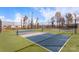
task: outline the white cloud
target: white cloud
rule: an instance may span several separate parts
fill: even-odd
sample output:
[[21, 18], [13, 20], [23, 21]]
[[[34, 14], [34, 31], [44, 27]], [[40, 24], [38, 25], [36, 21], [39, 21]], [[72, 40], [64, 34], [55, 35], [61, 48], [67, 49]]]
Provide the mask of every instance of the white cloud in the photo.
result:
[[55, 10], [51, 10], [50, 8], [44, 9], [45, 8], [40, 8], [39, 10], [45, 18], [49, 18], [53, 16], [54, 16], [57, 11], [61, 12], [62, 15], [65, 15], [67, 13], [74, 13], [78, 14], [79, 12], [79, 8], [75, 7], [56, 7]]
[[0, 18], [3, 22], [5, 20], [5, 16], [0, 16]]
[[33, 23], [36, 24], [36, 20], [37, 20], [34, 16], [33, 18]]
[[78, 16], [79, 12], [79, 8], [75, 7], [56, 7], [55, 10], [53, 10], [50, 8], [45, 8], [47, 9], [43, 8], [33, 8], [36, 10], [40, 12], [41, 14], [45, 19], [46, 20], [41, 22], [50, 22], [50, 18], [54, 16], [57, 11], [61, 12], [62, 16], [65, 16], [67, 12], [68, 13], [76, 13]]
[[40, 8], [39, 11], [41, 14], [45, 19], [44, 23], [45, 22], [47, 22], [51, 19], [50, 18], [54, 16], [54, 14], [53, 10], [49, 9], [51, 8], [43, 9], [45, 8]]
[[19, 25], [21, 21], [21, 19], [23, 15], [19, 14], [21, 13], [16, 13], [15, 15], [15, 19], [14, 20], [12, 19], [7, 18], [4, 16], [0, 16], [0, 18], [2, 21], [11, 22], [15, 23], [15, 25]]
[[15, 22], [13, 20], [8, 18], [4, 18], [4, 21], [11, 22]]
[[67, 13], [74, 13], [78, 14], [79, 12], [79, 8], [75, 7], [58, 7], [58, 9], [57, 7], [55, 11], [59, 11], [63, 14], [61, 15], [65, 15]]
[[[17, 24], [20, 25], [21, 23], [21, 21], [25, 15], [22, 15], [21, 13], [17, 13], [16, 12], [14, 21], [17, 22], [16, 26]], [[26, 22], [27, 25], [31, 23], [31, 17], [29, 16], [27, 21]], [[34, 16], [33, 20], [34, 24], [36, 20]]]
[[0, 16], [0, 19], [3, 21], [14, 22], [20, 22], [23, 15], [19, 14], [21, 13], [16, 13], [15, 15], [15, 19], [14, 20], [7, 18], [4, 16]]
[[3, 21], [12, 22], [14, 21], [10, 19], [6, 19], [6, 17], [4, 16], [0, 16], [0, 19]]
[[17, 22], [21, 22], [21, 20], [23, 16], [22, 14], [18, 13], [17, 14], [16, 12], [14, 21]]
[[17, 25], [21, 25], [21, 20], [23, 16], [21, 13], [16, 13], [15, 16], [14, 21], [16, 26]]

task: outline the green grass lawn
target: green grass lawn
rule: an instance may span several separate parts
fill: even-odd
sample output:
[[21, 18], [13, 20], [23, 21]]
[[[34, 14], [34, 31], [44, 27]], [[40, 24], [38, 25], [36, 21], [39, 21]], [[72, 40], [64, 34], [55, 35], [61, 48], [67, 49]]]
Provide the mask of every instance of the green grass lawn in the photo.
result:
[[[61, 34], [68, 35], [68, 36], [72, 35], [72, 32], [66, 32], [62, 30], [59, 31], [59, 29], [54, 29], [50, 28], [52, 29], [44, 29], [43, 32], [47, 32], [53, 34]], [[40, 32], [42, 31], [38, 29], [37, 31], [41, 31]]]
[[[7, 52], [20, 51], [21, 50], [22, 51], [34, 51], [32, 52], [37, 51], [46, 51], [44, 52], [48, 51], [36, 45], [31, 42], [30, 42], [26, 39], [19, 36], [16, 36], [16, 33], [11, 31], [7, 32], [4, 32], [0, 33], [0, 51], [3, 52]], [[27, 49], [27, 47], [28, 47], [28, 48]], [[29, 49], [29, 47], [30, 47], [30, 48]], [[23, 49], [24, 50], [22, 50], [22, 49]]]
[[[0, 52], [16, 52], [17, 51], [17, 52], [47, 52], [47, 50], [29, 41], [29, 40], [20, 36], [16, 36], [16, 33], [14, 31], [2, 32], [2, 33], [0, 33]], [[79, 33], [77, 33], [76, 35], [74, 34], [72, 35], [72, 33], [70, 32], [61, 31], [59, 32], [59, 30], [58, 29], [44, 29], [44, 31], [43, 32], [53, 33], [52, 34], [64, 34], [65, 35], [71, 36], [70, 40], [68, 41], [68, 43], [65, 45], [64, 48], [61, 50], [62, 52], [70, 52], [72, 51], [75, 52], [75, 51], [79, 51]], [[42, 32], [41, 29], [37, 29], [37, 30], [35, 30], [36, 32]], [[72, 35], [72, 36], [71, 35]]]
[[79, 52], [79, 32], [78, 34], [74, 34], [70, 39], [69, 41], [64, 47], [61, 51], [64, 52]]

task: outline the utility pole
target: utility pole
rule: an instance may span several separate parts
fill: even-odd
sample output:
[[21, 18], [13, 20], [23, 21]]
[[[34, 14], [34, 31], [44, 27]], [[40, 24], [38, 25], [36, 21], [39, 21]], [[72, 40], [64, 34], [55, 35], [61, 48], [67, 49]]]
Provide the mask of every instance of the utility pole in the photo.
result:
[[33, 29], [33, 13], [32, 11], [31, 18], [31, 29]]
[[23, 18], [22, 20], [21, 18], [21, 30], [23, 28], [22, 23]]

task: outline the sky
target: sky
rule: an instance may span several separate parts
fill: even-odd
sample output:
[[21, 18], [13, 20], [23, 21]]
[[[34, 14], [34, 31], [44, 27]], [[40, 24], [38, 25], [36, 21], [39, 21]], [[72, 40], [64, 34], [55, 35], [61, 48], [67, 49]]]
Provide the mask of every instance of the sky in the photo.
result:
[[39, 24], [40, 23], [47, 22], [51, 19], [50, 18], [54, 16], [57, 11], [62, 12], [60, 13], [64, 16], [66, 13], [74, 13], [79, 14], [79, 8], [77, 7], [0, 7], [0, 19], [4, 21], [15, 22], [20, 22], [21, 18], [26, 15], [28, 18], [28, 19], [32, 19], [30, 18], [33, 17], [34, 23], [38, 17]]

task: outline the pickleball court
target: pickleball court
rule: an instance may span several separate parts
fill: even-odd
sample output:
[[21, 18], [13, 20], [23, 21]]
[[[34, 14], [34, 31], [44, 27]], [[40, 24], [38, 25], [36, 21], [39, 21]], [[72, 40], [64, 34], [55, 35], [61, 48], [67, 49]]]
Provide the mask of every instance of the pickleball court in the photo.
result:
[[[39, 44], [38, 45], [47, 49], [50, 51], [57, 52], [61, 51], [60, 50], [69, 38], [69, 36], [61, 34], [52, 34], [45, 32], [39, 32], [29, 31], [31, 30], [27, 31], [29, 30], [20, 32], [21, 36], [27, 38], [29, 39], [27, 40], [34, 42], [35, 44]], [[21, 34], [22, 33], [24, 34]], [[30, 47], [30, 46], [29, 45], [29, 47]]]

